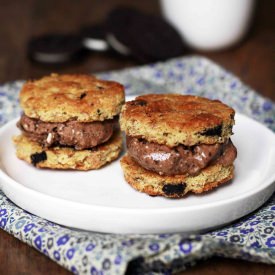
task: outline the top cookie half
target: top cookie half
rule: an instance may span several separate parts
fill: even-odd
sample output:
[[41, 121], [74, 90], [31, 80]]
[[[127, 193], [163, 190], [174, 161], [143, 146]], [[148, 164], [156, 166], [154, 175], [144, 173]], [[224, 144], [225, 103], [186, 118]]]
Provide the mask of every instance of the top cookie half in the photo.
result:
[[93, 76], [87, 75], [64, 75], [53, 74], [34, 81], [29, 81], [24, 84], [20, 93], [20, 103], [23, 110], [28, 117], [39, 119], [46, 122], [63, 122], [72, 119], [82, 122], [102, 121], [106, 119], [110, 119], [119, 114], [122, 106], [125, 100], [124, 87], [117, 82], [100, 80]]
[[120, 118], [121, 129], [125, 131], [126, 135], [144, 138], [148, 141], [166, 145], [172, 147], [182, 144], [189, 146], [202, 143], [208, 144], [221, 143], [228, 139], [232, 133], [232, 129], [234, 122], [234, 117], [235, 113], [233, 109], [217, 100], [211, 100], [196, 96], [173, 94], [148, 94], [150, 95], [139, 96], [135, 100], [127, 102], [123, 107]]

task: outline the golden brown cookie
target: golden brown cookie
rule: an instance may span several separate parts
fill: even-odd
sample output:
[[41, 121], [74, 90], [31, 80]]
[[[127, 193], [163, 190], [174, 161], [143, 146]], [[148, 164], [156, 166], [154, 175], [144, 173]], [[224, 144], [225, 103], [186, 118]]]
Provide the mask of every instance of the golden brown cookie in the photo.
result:
[[211, 100], [197, 96], [173, 94], [149, 94], [137, 97], [135, 100], [127, 102], [123, 107], [120, 118], [121, 129], [125, 131], [126, 135], [144, 138], [148, 141], [166, 145], [172, 147], [182, 144], [189, 146], [202, 143], [207, 144], [222, 143], [229, 138], [232, 133], [232, 127], [234, 123], [234, 110], [228, 106], [217, 100]]
[[92, 149], [89, 149], [78, 151], [68, 147], [54, 147], [45, 149], [37, 143], [29, 140], [26, 136], [20, 135], [13, 138], [14, 142], [16, 146], [16, 154], [18, 158], [23, 160], [39, 168], [62, 169], [84, 170], [88, 170], [97, 169], [114, 160], [118, 157], [120, 152], [122, 148], [122, 138], [120, 134], [116, 133], [109, 141]]
[[23, 110], [28, 117], [39, 119], [46, 122], [64, 122], [73, 119], [81, 122], [102, 121], [106, 119], [110, 119], [119, 114], [125, 99], [124, 90], [123, 86], [117, 82], [100, 80], [91, 75], [64, 75], [52, 74], [38, 80], [25, 82], [20, 94], [20, 103]]
[[139, 165], [127, 155], [120, 160], [126, 181], [136, 190], [154, 196], [162, 196], [170, 198], [181, 198], [189, 192], [200, 193], [208, 191], [222, 184], [227, 182], [233, 178], [234, 170], [234, 166], [232, 165], [225, 167], [221, 165], [215, 165], [209, 166], [201, 171], [198, 175], [194, 176], [187, 175], [161, 176], [159, 174], [146, 170]]

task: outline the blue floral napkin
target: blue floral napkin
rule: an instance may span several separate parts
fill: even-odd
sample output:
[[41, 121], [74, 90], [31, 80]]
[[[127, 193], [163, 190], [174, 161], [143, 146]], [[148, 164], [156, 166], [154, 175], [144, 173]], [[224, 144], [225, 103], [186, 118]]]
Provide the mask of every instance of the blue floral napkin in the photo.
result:
[[[193, 265], [196, 261], [216, 255], [224, 257], [235, 258], [266, 263], [275, 264], [275, 195], [263, 206], [253, 213], [227, 226], [214, 231], [203, 234], [118, 235], [98, 233], [73, 229], [58, 225], [31, 214], [25, 211], [14, 204], [0, 190], [0, 227], [24, 242], [35, 248], [69, 270], [76, 274], [122, 274], [126, 273], [143, 274], [170, 274], [184, 269]], [[186, 57], [171, 60], [163, 63], [158, 63], [136, 68], [98, 74], [100, 78], [117, 80], [125, 85], [127, 95], [150, 93], [156, 92], [161, 93], [173, 92], [196, 95], [219, 99], [233, 107], [237, 111], [245, 114], [259, 121], [275, 132], [275, 104], [271, 101], [262, 97], [245, 85], [236, 77], [205, 58], [199, 57]], [[18, 103], [18, 93], [24, 81], [17, 81], [0, 86], [0, 126], [20, 114], [21, 110]]]

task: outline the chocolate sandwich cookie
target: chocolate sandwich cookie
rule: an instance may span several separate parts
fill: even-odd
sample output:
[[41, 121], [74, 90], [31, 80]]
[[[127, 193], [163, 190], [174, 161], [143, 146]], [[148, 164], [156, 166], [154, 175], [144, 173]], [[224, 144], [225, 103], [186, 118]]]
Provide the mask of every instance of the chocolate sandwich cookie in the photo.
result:
[[81, 37], [79, 35], [67, 34], [49, 34], [35, 37], [34, 37], [29, 41], [28, 46], [28, 55], [30, 59], [36, 62], [46, 64], [62, 64], [76, 60], [83, 56], [84, 50], [83, 52], [84, 47], [83, 46]]
[[101, 23], [103, 24], [88, 25], [83, 27], [80, 31], [80, 35], [82, 39], [82, 42], [86, 49], [88, 49], [94, 51], [98, 51], [103, 52], [108, 50], [109, 46], [106, 40], [106, 29], [105, 24]]
[[100, 80], [92, 76], [86, 75], [63, 75], [53, 74], [34, 81], [29, 81], [25, 83], [20, 93], [20, 103], [24, 112], [17, 124], [23, 134], [14, 138], [14, 142], [17, 148], [17, 154], [18, 158], [22, 159], [38, 167], [57, 169], [72, 169], [83, 170], [96, 169], [113, 160], [118, 157], [122, 147], [122, 138], [118, 131], [118, 116], [124, 101], [124, 89], [122, 85], [116, 82]]
[[120, 161], [124, 172], [125, 178], [129, 184], [139, 191], [152, 195], [159, 195], [167, 197], [181, 197], [189, 192], [200, 193], [211, 189], [233, 178], [234, 167], [233, 163], [237, 155], [237, 151], [230, 138], [234, 121], [235, 110], [217, 100], [210, 100], [202, 97], [173, 94], [160, 95], [160, 94], [138, 96], [135, 100], [127, 102], [122, 109], [120, 120], [121, 129], [126, 132], [127, 155]]
[[164, 60], [173, 57], [182, 55], [184, 52], [184, 47], [183, 42], [178, 32], [167, 22], [162, 18], [157, 16], [144, 13], [130, 7], [118, 7], [111, 11], [106, 20], [107, 32], [107, 40], [111, 47], [122, 54], [127, 55], [131, 55], [143, 62], [147, 62], [159, 60]]

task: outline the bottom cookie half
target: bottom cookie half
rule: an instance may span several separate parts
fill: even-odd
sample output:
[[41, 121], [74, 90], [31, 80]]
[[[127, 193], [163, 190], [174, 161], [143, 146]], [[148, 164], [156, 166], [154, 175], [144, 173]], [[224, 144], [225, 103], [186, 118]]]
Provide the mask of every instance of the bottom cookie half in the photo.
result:
[[225, 167], [219, 164], [210, 166], [204, 169], [196, 176], [184, 175], [166, 176], [162, 176], [156, 173], [146, 170], [136, 163], [130, 156], [126, 155], [121, 160], [121, 164], [124, 174], [126, 180], [134, 189], [152, 196], [162, 196], [170, 198], [180, 198], [189, 192], [200, 193], [208, 191], [232, 179], [234, 175], [234, 166], [232, 165]]
[[120, 134], [116, 133], [109, 141], [101, 145], [91, 149], [81, 150], [76, 150], [72, 148], [68, 147], [60, 147], [44, 148], [37, 143], [32, 141], [23, 135], [16, 136], [13, 140], [16, 147], [16, 154], [18, 158], [23, 160], [39, 168], [62, 169], [84, 170], [88, 170], [97, 169], [114, 160], [118, 157], [121, 151], [122, 147], [122, 138]]

